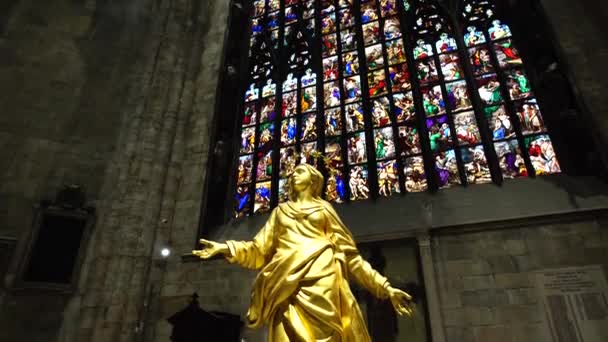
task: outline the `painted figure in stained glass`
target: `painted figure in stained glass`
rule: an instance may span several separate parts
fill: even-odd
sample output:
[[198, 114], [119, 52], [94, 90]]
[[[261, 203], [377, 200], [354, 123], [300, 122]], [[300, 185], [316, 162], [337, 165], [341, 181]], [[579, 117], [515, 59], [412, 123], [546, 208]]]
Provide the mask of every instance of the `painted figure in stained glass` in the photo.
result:
[[335, 24], [335, 14], [331, 14], [324, 16], [321, 20], [321, 24], [322, 34], [327, 34], [335, 32], [336, 29]]
[[537, 175], [560, 173], [561, 169], [558, 161], [550, 138], [546, 135], [539, 135], [541, 136], [530, 137], [526, 138], [526, 143], [530, 157], [530, 159]]
[[520, 65], [523, 63], [518, 51], [513, 45], [511, 40], [509, 39], [494, 43], [494, 49], [499, 62], [501, 68], [516, 65]]
[[389, 67], [389, 74], [392, 88], [393, 92], [403, 91], [407, 91], [411, 88], [410, 77], [409, 71], [406, 64], [400, 64], [402, 65], [393, 66]]
[[271, 147], [274, 134], [274, 124], [272, 123], [268, 123], [260, 125], [260, 139], [259, 137], [260, 148], [265, 149], [270, 149]]
[[494, 144], [495, 151], [499, 160], [499, 164], [504, 178], [514, 178], [528, 175], [527, 170], [517, 140], [511, 140], [509, 141], [499, 142]]
[[297, 107], [296, 92], [289, 92], [291, 93], [287, 93], [283, 94], [282, 111], [282, 117], [288, 117], [292, 116], [296, 114]]
[[403, 43], [401, 40], [394, 40], [386, 43], [387, 54], [389, 65], [405, 62], [406, 58]]
[[264, 182], [256, 184], [254, 203], [254, 213], [266, 211], [270, 209], [271, 189], [271, 182]]
[[259, 88], [256, 87], [255, 84], [252, 83], [248, 89], [245, 94], [245, 101], [247, 102], [251, 101], [256, 100], [259, 98]]
[[360, 100], [361, 96], [361, 92], [360, 79], [358, 75], [354, 77], [346, 78], [344, 81], [345, 102], [348, 103]]
[[422, 157], [413, 157], [405, 160], [404, 167], [405, 183], [406, 191], [411, 192], [419, 192], [426, 191], [427, 187], [427, 181], [424, 166], [424, 162]]
[[358, 55], [356, 51], [354, 52], [348, 52], [343, 55], [344, 70], [344, 74], [345, 76], [349, 76], [357, 74], [359, 71], [359, 66]]
[[338, 63], [337, 56], [333, 56], [335, 57], [325, 58], [323, 61], [323, 75], [324, 81], [333, 80], [338, 78]]
[[414, 57], [416, 59], [423, 59], [433, 55], [433, 51], [431, 45], [425, 42], [422, 38], [417, 41], [417, 46], [415, 47], [413, 51]]
[[432, 88], [427, 88], [422, 90], [423, 98], [423, 105], [426, 115], [427, 116], [431, 116], [440, 115], [445, 113], [445, 103], [442, 95], [440, 86], [436, 86]]
[[341, 10], [339, 16], [340, 14], [340, 20], [341, 28], [347, 28], [353, 26], [355, 22], [350, 8], [346, 8]]
[[506, 24], [502, 24], [499, 20], [495, 20], [492, 22], [492, 26], [488, 31], [492, 40], [496, 40], [504, 38], [511, 37], [511, 33], [510, 29]]
[[258, 181], [271, 179], [272, 175], [272, 151], [270, 151], [264, 155], [259, 159], [256, 172], [257, 178]]
[[346, 192], [345, 185], [342, 174], [338, 171], [334, 170], [330, 170], [330, 175], [327, 180], [326, 193], [326, 199], [331, 202], [342, 203], [346, 197]]
[[399, 38], [402, 36], [398, 19], [394, 18], [390, 18], [385, 21], [384, 26], [384, 30], [385, 40], [390, 40], [394, 39]]
[[254, 124], [255, 124], [256, 120], [257, 112], [257, 104], [255, 103], [250, 103], [245, 105], [244, 114], [242, 122], [242, 126], [248, 126]]
[[325, 136], [333, 136], [341, 134], [342, 124], [341, 114], [339, 108], [333, 108], [335, 109], [330, 109], [325, 112]]
[[249, 190], [249, 186], [238, 186], [235, 196], [235, 215], [237, 218], [241, 217], [246, 216], [249, 211], [249, 197], [250, 199]]
[[466, 82], [464, 81], [459, 81], [446, 84], [447, 96], [447, 101], [449, 108], [453, 111], [457, 111], [471, 108], [472, 104], [469, 95]]
[[322, 51], [323, 57], [328, 57], [336, 54], [337, 44], [336, 46], [337, 42], [336, 34], [331, 34], [327, 35], [322, 36]]
[[372, 119], [375, 127], [380, 127], [385, 126], [391, 124], [389, 113], [389, 100], [385, 97], [373, 100]]
[[437, 53], [443, 53], [455, 51], [457, 50], [457, 45], [455, 39], [451, 37], [446, 33], [441, 33], [440, 38], [436, 43], [436, 47]]
[[317, 153], [317, 143], [315, 142], [309, 142], [311, 143], [306, 143], [301, 145], [300, 159], [300, 163], [305, 163], [313, 165], [315, 165], [317, 161], [316, 160], [315, 156]]
[[303, 117], [302, 122], [303, 122], [303, 126], [301, 135], [302, 141], [309, 141], [313, 140], [317, 138], [316, 125], [316, 114], [311, 114]]
[[430, 147], [433, 152], [443, 150], [448, 147], [451, 140], [451, 131], [448, 122], [447, 116], [443, 116], [439, 117], [428, 118], [426, 121], [427, 129], [429, 133]]
[[360, 104], [352, 104], [345, 107], [345, 111], [346, 125], [347, 132], [351, 132], [360, 130], [364, 129], [364, 121], [363, 110]]
[[304, 112], [309, 111], [316, 110], [316, 88], [314, 87], [310, 87], [308, 88], [304, 88], [302, 92], [301, 101], [301, 111]]
[[456, 133], [457, 138], [460, 145], [474, 145], [480, 142], [481, 138], [479, 130], [476, 121], [475, 115], [473, 111], [459, 114], [454, 116], [454, 122]]
[[437, 70], [434, 61], [432, 59], [415, 63], [417, 64], [417, 72], [419, 80], [423, 83], [433, 83], [439, 81]]
[[398, 166], [396, 160], [381, 162], [377, 164], [378, 179], [379, 189], [379, 194], [382, 196], [388, 197], [395, 193], [399, 193], [398, 174]]
[[459, 79], [463, 78], [463, 72], [461, 67], [459, 58], [457, 54], [445, 54], [440, 56], [441, 69], [445, 80], [450, 81]]
[[269, 5], [270, 11], [276, 11], [280, 9], [280, 0], [270, 0], [268, 1]]
[[402, 155], [407, 156], [421, 153], [420, 142], [418, 131], [415, 127], [409, 126], [400, 126], [399, 129], [399, 142], [401, 147]]
[[324, 102], [326, 107], [332, 107], [340, 105], [340, 90], [337, 84], [337, 82], [332, 82], [328, 83], [324, 83]]
[[249, 183], [251, 180], [251, 175], [253, 163], [253, 155], [245, 155], [247, 156], [242, 156], [238, 159], [237, 174], [237, 184]]
[[382, 53], [382, 48], [380, 44], [372, 46], [366, 48], [365, 50], [367, 63], [368, 68], [371, 70], [380, 68], [384, 66], [384, 59]]
[[264, 99], [260, 117], [260, 123], [265, 122], [269, 120], [274, 120], [275, 116], [275, 97], [270, 97], [272, 98], [268, 98]]
[[374, 132], [374, 140], [376, 155], [376, 159], [380, 160], [388, 158], [393, 158], [395, 154], [395, 149], [393, 137], [393, 132], [391, 127], [385, 127], [387, 128], [377, 129]]
[[255, 141], [255, 127], [250, 127], [242, 129], [241, 134], [241, 144], [240, 153], [249, 153], [253, 152]]
[[469, 50], [470, 56], [470, 63], [473, 68], [474, 75], [479, 75], [492, 72], [494, 71], [494, 67], [492, 65], [490, 57], [490, 53], [487, 48], [483, 47], [477, 47]]
[[486, 112], [488, 117], [488, 121], [492, 134], [494, 140], [500, 140], [510, 138], [514, 136], [515, 134], [511, 121], [504, 106], [494, 106], [492, 107], [487, 107]]
[[296, 122], [295, 118], [289, 118], [291, 119], [283, 120], [281, 127], [281, 142], [283, 145], [287, 145], [291, 144], [295, 142], [296, 134]]
[[500, 91], [500, 84], [495, 74], [490, 74], [477, 79], [478, 91], [481, 98], [484, 103], [489, 105], [496, 104], [502, 102], [502, 97]]
[[523, 71], [519, 69], [511, 70], [507, 73], [508, 80], [507, 81], [507, 85], [511, 99], [515, 100], [531, 96], [531, 86], [529, 81]]
[[252, 11], [252, 15], [253, 17], [257, 17], [263, 15], [265, 12], [265, 4], [263, 0], [258, 0], [254, 2]]
[[263, 31], [263, 27], [260, 19], [252, 19], [251, 29], [253, 35], [257, 35], [259, 34]]
[[293, 172], [295, 168], [298, 161], [297, 155], [296, 151], [294, 147], [290, 147], [286, 148], [282, 148], [280, 152], [280, 177], [289, 177]]
[[385, 94], [387, 93], [386, 80], [384, 70], [378, 70], [368, 74], [368, 78], [369, 96], [372, 97]]
[[376, 20], [376, 22], [374, 22], [363, 25], [363, 30], [364, 44], [366, 45], [370, 45], [379, 42], [379, 33], [380, 31], [379, 24]]
[[380, 0], [380, 5], [382, 17], [390, 16], [396, 14], [397, 10], [395, 0]]
[[288, 73], [286, 77], [286, 79], [283, 83], [282, 90], [283, 88], [283, 92], [287, 92], [296, 90], [297, 88], [297, 79], [295, 78], [294, 77], [293, 73]]
[[542, 117], [538, 105], [536, 104], [536, 100], [522, 102], [516, 105], [517, 115], [520, 121], [523, 134], [528, 134], [544, 132], [545, 130]]
[[348, 150], [348, 155], [349, 163], [354, 164], [363, 163], [367, 161], [366, 154], [366, 150], [365, 133], [358, 133], [348, 138], [347, 142]]
[[470, 26], [467, 28], [468, 34], [467, 32], [464, 36], [464, 40], [467, 47], [471, 47], [476, 45], [485, 43], [486, 41], [484, 34], [480, 31], [474, 26]]
[[456, 157], [454, 150], [448, 150], [450, 151], [441, 152], [436, 155], [435, 160], [435, 170], [438, 184], [440, 188], [446, 188], [452, 185], [456, 184], [460, 184], [460, 180], [458, 174], [458, 169]]
[[470, 184], [482, 184], [491, 182], [491, 177], [484, 151], [483, 146], [478, 146], [474, 147], [461, 148], [461, 153], [467, 177], [467, 182]]
[[271, 12], [273, 13], [269, 13], [267, 20], [268, 26], [271, 30], [276, 29], [279, 27], [279, 22], [278, 20], [279, 12]]
[[305, 87], [311, 86], [316, 84], [316, 74], [312, 72], [312, 69], [308, 68], [307, 70], [306, 68], [305, 74], [301, 77], [302, 86]]
[[350, 170], [350, 174], [349, 185], [351, 192], [351, 200], [368, 199], [369, 197], [369, 188], [367, 184], [368, 175], [367, 174], [367, 168], [363, 166], [355, 166]]
[[396, 94], [393, 96], [395, 108], [395, 115], [397, 122], [405, 122], [410, 121], [415, 119], [415, 106], [413, 96], [411, 92], [404, 94]]
[[341, 31], [341, 44], [342, 51], [344, 51], [353, 50], [357, 48], [357, 44], [355, 31], [352, 29], [348, 29]]
[[362, 23], [367, 23], [378, 19], [378, 16], [376, 11], [374, 7], [375, 7], [375, 3], [374, 1], [369, 3], [361, 5], [361, 19]]

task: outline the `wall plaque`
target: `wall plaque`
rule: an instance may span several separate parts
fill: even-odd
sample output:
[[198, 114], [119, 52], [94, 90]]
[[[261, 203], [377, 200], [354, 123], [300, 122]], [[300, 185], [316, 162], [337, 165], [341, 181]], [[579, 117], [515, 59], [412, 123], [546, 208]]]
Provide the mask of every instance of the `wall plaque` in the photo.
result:
[[601, 266], [587, 266], [583, 267], [576, 267], [544, 270], [536, 273], [536, 282], [542, 301], [544, 315], [548, 329], [548, 334], [553, 342], [605, 342], [608, 338], [608, 287], [604, 271]]

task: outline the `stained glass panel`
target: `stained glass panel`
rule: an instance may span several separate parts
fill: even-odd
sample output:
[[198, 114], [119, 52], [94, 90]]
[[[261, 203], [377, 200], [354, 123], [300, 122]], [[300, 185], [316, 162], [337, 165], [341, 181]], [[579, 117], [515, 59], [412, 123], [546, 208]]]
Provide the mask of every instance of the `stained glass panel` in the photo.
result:
[[488, 164], [486, 158], [483, 146], [477, 145], [479, 146], [462, 148], [461, 151], [462, 158], [466, 174], [468, 184], [477, 184], [490, 183], [492, 180]]
[[349, 178], [349, 186], [351, 195], [350, 199], [355, 200], [368, 199], [370, 191], [369, 192], [368, 173], [368, 169], [366, 165], [361, 166], [355, 166], [350, 169]]
[[379, 195], [386, 197], [390, 196], [394, 193], [400, 193], [398, 171], [399, 168], [396, 160], [388, 160], [390, 161], [381, 162], [377, 163], [377, 171]]
[[361, 132], [350, 136], [347, 141], [348, 153], [348, 162], [351, 164], [356, 164], [363, 163], [367, 162], [367, 153], [366, 148], [365, 133]]
[[242, 117], [237, 123], [242, 137], [236, 164], [234, 216], [239, 217], [267, 210], [288, 198], [288, 178], [298, 163], [306, 162], [320, 167], [327, 179], [324, 195], [327, 200], [337, 202], [387, 196], [403, 191], [414, 192], [445, 188], [461, 184], [479, 184], [529, 175], [526, 167], [533, 165], [535, 175], [557, 173], [561, 170], [545, 125], [544, 116], [532, 90], [532, 81], [525, 72], [523, 62], [506, 21], [499, 18], [493, 1], [463, 0], [460, 22], [456, 26], [437, 1], [352, 0], [254, 0], [250, 14], [247, 80], [243, 90]]
[[525, 142], [530, 158], [532, 165], [537, 175], [560, 173], [561, 171], [560, 165], [556, 157], [551, 140], [548, 135], [538, 135], [538, 136], [525, 137]]
[[413, 157], [405, 159], [404, 164], [405, 186], [407, 192], [422, 192], [428, 189], [427, 179], [424, 165], [424, 161], [422, 157]]
[[452, 186], [461, 184], [458, 169], [458, 164], [455, 152], [454, 150], [449, 150], [444, 152], [441, 152], [435, 155], [435, 162], [434, 169], [436, 181], [440, 189], [448, 188]]

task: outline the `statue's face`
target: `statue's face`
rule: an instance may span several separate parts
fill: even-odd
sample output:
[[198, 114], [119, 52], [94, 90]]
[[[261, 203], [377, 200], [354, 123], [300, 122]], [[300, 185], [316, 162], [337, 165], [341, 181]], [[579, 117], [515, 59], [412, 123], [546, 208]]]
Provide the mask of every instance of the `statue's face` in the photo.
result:
[[305, 166], [301, 165], [296, 167], [292, 176], [293, 178], [293, 183], [294, 189], [298, 192], [302, 191], [308, 188], [312, 183], [312, 178], [310, 172]]

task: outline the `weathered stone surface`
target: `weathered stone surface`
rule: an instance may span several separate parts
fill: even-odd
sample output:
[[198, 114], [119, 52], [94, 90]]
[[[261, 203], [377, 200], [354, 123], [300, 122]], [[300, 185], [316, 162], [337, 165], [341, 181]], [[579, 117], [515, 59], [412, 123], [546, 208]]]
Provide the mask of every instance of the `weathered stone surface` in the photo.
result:
[[[163, 1], [138, 0], [129, 2], [103, 1], [12, 1], [0, 15], [0, 158], [0, 235], [25, 239], [29, 233], [33, 203], [52, 196], [65, 183], [83, 184], [90, 202], [98, 208], [98, 219], [83, 268], [78, 292], [69, 300], [61, 296], [0, 292], [0, 341], [132, 341], [144, 332], [146, 341], [168, 341], [171, 332], [165, 318], [185, 305], [191, 293], [198, 292], [202, 308], [245, 315], [250, 299], [250, 290], [255, 274], [224, 262], [182, 263], [178, 257], [194, 247], [208, 162], [218, 81], [220, 77], [230, 1]], [[540, 225], [483, 225], [472, 232], [434, 236], [431, 244], [447, 341], [470, 342], [542, 341], [542, 317], [532, 282], [533, 272], [544, 268], [596, 264], [608, 265], [608, 218], [601, 216]], [[428, 226], [436, 228], [605, 207], [605, 194], [598, 194], [604, 183], [580, 177], [575, 186], [544, 179], [524, 179], [505, 183], [501, 188], [492, 185], [454, 189], [436, 194], [410, 194], [381, 202], [355, 202], [337, 209], [356, 236], [372, 240], [383, 234], [395, 236]], [[588, 108], [597, 141], [608, 142], [606, 89], [608, 82], [603, 65], [608, 52], [599, 15], [607, 13], [605, 4], [595, 1], [541, 0], [551, 19], [583, 105]], [[251, 237], [264, 217], [217, 231], [217, 239]], [[264, 340], [264, 330], [243, 330], [243, 337], [250, 342]], [[424, 200], [434, 204], [429, 222], [422, 219], [419, 208]], [[159, 260], [158, 251], [168, 244], [174, 252], [167, 261]]]

